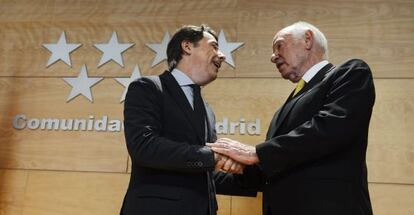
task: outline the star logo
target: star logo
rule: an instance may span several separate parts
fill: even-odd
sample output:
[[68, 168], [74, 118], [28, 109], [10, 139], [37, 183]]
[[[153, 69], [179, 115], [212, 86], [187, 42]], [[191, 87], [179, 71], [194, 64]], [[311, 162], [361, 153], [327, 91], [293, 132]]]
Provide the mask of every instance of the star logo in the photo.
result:
[[81, 44], [67, 43], [66, 38], [65, 32], [63, 31], [57, 43], [55, 44], [51, 43], [47, 44], [43, 44], [43, 48], [44, 47], [49, 50], [52, 54], [49, 59], [47, 64], [46, 67], [48, 67], [53, 64], [59, 60], [61, 60], [72, 68], [69, 54], [81, 46]]
[[68, 102], [80, 94], [81, 94], [86, 97], [89, 101], [93, 102], [93, 100], [90, 88], [99, 82], [103, 79], [102, 77], [92, 78], [88, 77], [86, 65], [84, 64], [81, 69], [79, 75], [75, 78], [71, 77], [63, 78], [65, 82], [72, 86], [72, 89], [68, 98], [66, 102]]
[[170, 41], [170, 36], [168, 32], [166, 32], [163, 38], [161, 43], [157, 44], [146, 44], [146, 46], [156, 52], [156, 56], [153, 61], [151, 67], [153, 67], [156, 65], [157, 65], [162, 62], [162, 61], [167, 59], [167, 52], [166, 54], [168, 42]]
[[141, 74], [138, 65], [136, 65], [130, 77], [128, 78], [115, 78], [115, 80], [125, 87], [124, 90], [124, 91], [121, 97], [120, 102], [121, 104], [125, 99], [125, 97], [129, 86], [131, 82], [132, 82], [137, 79], [141, 77]]
[[226, 63], [227, 63], [234, 68], [235, 68], [235, 66], [231, 53], [235, 51], [237, 49], [241, 47], [244, 43], [236, 42], [227, 42], [225, 35], [223, 30], [221, 30], [218, 37], [218, 42], [220, 51], [225, 55], [226, 59], [225, 58]]
[[[89, 78], [87, 72], [86, 63], [81, 68], [78, 77], [64, 77], [63, 80], [72, 87], [71, 91], [66, 101], [69, 102], [81, 94], [91, 102], [93, 102], [91, 88], [102, 80], [104, 77], [93, 77]], [[101, 51], [103, 53], [99, 63], [98, 68], [112, 60], [122, 67], [124, 67], [122, 56], [122, 53], [134, 46], [134, 43], [119, 43], [117, 34], [114, 30], [110, 39], [107, 43], [102, 43], [94, 44], [94, 47]], [[49, 50], [52, 54], [48, 60], [47, 67], [53, 64], [59, 60], [61, 60], [71, 67], [70, 53], [78, 48], [83, 44], [67, 43], [65, 33], [63, 30], [57, 43], [53, 44], [43, 44], [43, 47]], [[226, 63], [235, 69], [235, 65], [232, 56], [232, 52], [233, 52], [245, 44], [241, 42], [228, 42], [226, 38], [223, 30], [221, 30], [218, 36], [218, 42], [220, 49], [226, 57]], [[164, 35], [161, 43], [149, 43], [145, 45], [157, 54], [156, 55], [152, 63], [151, 67], [155, 66], [167, 59], [166, 49], [171, 38], [168, 30]], [[120, 99], [120, 103], [124, 102], [128, 88], [131, 82], [141, 77], [141, 73], [137, 64], [129, 77], [123, 78], [114, 78], [118, 83], [124, 86], [124, 90]]]
[[134, 43], [119, 43], [118, 40], [117, 33], [113, 32], [112, 36], [108, 43], [102, 43], [93, 45], [103, 53], [102, 57], [97, 67], [99, 67], [98, 68], [106, 63], [111, 60], [115, 61], [116, 63], [122, 67], [124, 67], [122, 56], [123, 55], [121, 54], [134, 45]]

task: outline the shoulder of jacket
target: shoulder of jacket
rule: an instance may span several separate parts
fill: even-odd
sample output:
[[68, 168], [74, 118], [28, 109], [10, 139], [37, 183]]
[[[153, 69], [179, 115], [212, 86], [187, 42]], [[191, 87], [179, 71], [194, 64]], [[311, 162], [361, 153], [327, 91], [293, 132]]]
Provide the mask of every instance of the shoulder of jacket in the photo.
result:
[[351, 59], [347, 60], [337, 67], [338, 68], [349, 68], [362, 69], [366, 69], [370, 67], [368, 65], [364, 60], [355, 58], [353, 59]]
[[155, 76], [155, 75], [153, 76], [145, 76], [138, 78], [131, 82], [131, 84], [135, 83], [140, 84], [138, 83], [145, 84], [150, 84], [155, 85], [155, 86], [161, 93], [163, 90], [161, 80], [159, 76]]
[[372, 73], [370, 68], [366, 62], [360, 59], [350, 59], [337, 66], [328, 74], [327, 78], [335, 82], [340, 82], [343, 80], [347, 80], [355, 78], [365, 78], [372, 79]]
[[163, 90], [161, 80], [159, 76], [155, 76], [156, 75], [152, 76], [146, 76], [142, 78], [145, 78], [153, 82], [157, 88], [158, 90], [162, 92]]

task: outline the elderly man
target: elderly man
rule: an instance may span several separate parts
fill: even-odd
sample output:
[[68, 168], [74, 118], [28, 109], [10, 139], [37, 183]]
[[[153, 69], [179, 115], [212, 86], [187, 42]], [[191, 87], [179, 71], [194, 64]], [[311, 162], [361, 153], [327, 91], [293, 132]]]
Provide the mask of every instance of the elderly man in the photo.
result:
[[280, 30], [274, 37], [271, 60], [276, 66], [283, 78], [298, 84], [296, 89], [292, 91], [284, 105], [275, 113], [268, 130], [266, 141], [255, 146], [247, 145], [231, 139], [219, 139], [215, 144], [208, 144], [213, 150], [248, 165], [244, 170], [244, 175], [235, 178], [247, 185], [263, 191], [263, 214], [270, 215], [372, 215], [367, 179], [366, 154], [369, 124], [375, 99], [375, 92], [372, 75], [369, 66], [360, 59], [350, 59], [337, 67], [328, 62], [328, 50], [327, 41], [323, 33], [313, 25], [305, 22], [297, 22]]

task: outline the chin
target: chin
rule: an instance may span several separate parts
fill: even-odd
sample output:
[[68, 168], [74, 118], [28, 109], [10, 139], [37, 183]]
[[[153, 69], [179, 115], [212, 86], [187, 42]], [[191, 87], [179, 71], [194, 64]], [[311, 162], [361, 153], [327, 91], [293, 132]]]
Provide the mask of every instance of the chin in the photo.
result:
[[290, 79], [290, 75], [287, 73], [282, 73], [281, 71], [281, 75], [283, 79]]
[[216, 78], [215, 76], [214, 78], [210, 78], [206, 83], [207, 84], [213, 82]]
[[210, 83], [216, 79], [217, 77], [217, 75], [216, 75], [209, 77], [205, 82], [204, 86], [205, 85], [206, 85]]
[[210, 78], [214, 80], [215, 79], [217, 78], [218, 74], [218, 70], [215, 70], [209, 73]]

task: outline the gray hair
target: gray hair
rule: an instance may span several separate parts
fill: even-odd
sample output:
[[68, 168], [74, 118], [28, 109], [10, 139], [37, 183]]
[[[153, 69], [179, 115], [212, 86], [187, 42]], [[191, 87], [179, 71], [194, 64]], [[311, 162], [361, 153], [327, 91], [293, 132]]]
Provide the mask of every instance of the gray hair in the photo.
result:
[[328, 59], [328, 44], [327, 40], [325, 36], [318, 28], [311, 24], [303, 21], [299, 21], [285, 28], [285, 30], [287, 30], [293, 34], [291, 35], [295, 38], [303, 38], [304, 34], [307, 30], [310, 30], [313, 34], [314, 38], [316, 42], [322, 49], [324, 53], [323, 54], [323, 59], [326, 60]]

